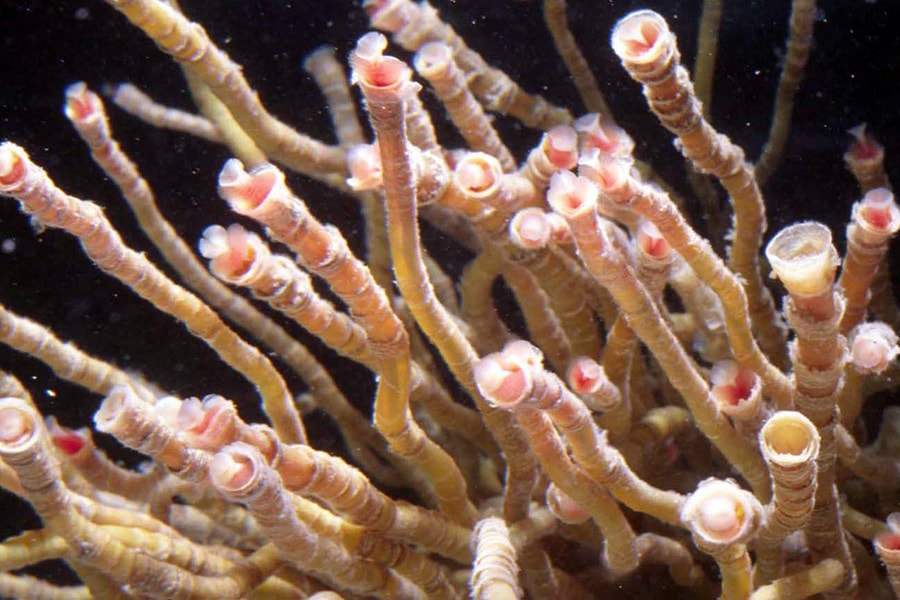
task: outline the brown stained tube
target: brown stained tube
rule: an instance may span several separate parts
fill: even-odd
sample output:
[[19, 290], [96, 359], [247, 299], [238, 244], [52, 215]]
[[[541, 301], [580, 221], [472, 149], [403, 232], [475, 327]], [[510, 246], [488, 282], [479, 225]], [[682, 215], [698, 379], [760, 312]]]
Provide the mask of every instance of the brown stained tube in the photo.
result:
[[[634, 551], [634, 535], [620, 508], [613, 498], [579, 466], [569, 458], [562, 440], [555, 430], [549, 417], [539, 410], [528, 406], [519, 406], [513, 410], [519, 425], [527, 436], [531, 447], [549, 478], [585, 509], [603, 531], [606, 542], [602, 551], [604, 563], [615, 572], [629, 573], [637, 567], [639, 558]], [[501, 356], [490, 355], [479, 362], [476, 377], [479, 387], [491, 401], [500, 404], [521, 390], [518, 374], [511, 374], [512, 386], [503, 381], [510, 374], [504, 369]]]
[[287, 489], [305, 496], [314, 496], [325, 502], [352, 522], [390, 538], [402, 540], [462, 563], [468, 562], [472, 558], [468, 548], [469, 531], [454, 524], [441, 514], [412, 505], [396, 502], [378, 490], [364, 473], [334, 456], [305, 446], [281, 444], [268, 427], [249, 425], [240, 418], [233, 403], [218, 396], [208, 396], [201, 402], [196, 399], [187, 399], [172, 411], [170, 419], [177, 430], [178, 436], [193, 448], [215, 452], [232, 443], [241, 442], [256, 448], [279, 473]]
[[[844, 155], [844, 160], [864, 192], [880, 187], [892, 189], [891, 183], [887, 176], [884, 166], [884, 147], [866, 130], [866, 124], [864, 123], [847, 131], [855, 138], [849, 149]], [[872, 294], [870, 303], [872, 311], [879, 319], [890, 323], [896, 327], [900, 324], [900, 311], [891, 289], [892, 284], [889, 264], [884, 260], [879, 266], [870, 285]]]
[[789, 136], [791, 119], [794, 108], [794, 99], [799, 89], [803, 74], [813, 43], [813, 30], [817, 15], [816, 0], [793, 0], [790, 21], [790, 28], [781, 76], [776, 93], [772, 122], [767, 140], [754, 170], [755, 177], [759, 185], [763, 186], [781, 162]]
[[611, 119], [612, 114], [600, 89], [598, 81], [586, 59], [578, 47], [577, 43], [569, 27], [566, 11], [567, 5], [566, 0], [543, 0], [543, 11], [544, 19], [553, 39], [554, 44], [568, 71], [587, 111], [599, 113]]
[[728, 358], [731, 354], [725, 326], [725, 316], [721, 301], [708, 285], [702, 282], [694, 271], [679, 254], [674, 260], [668, 283], [678, 295], [687, 311], [692, 317], [697, 329], [694, 345], [697, 352], [707, 361], [714, 362]]
[[[584, 295], [566, 292], [574, 285], [578, 285], [575, 272], [566, 268], [559, 257], [549, 248], [524, 252], [511, 241], [508, 231], [510, 222], [518, 210], [541, 199], [529, 177], [518, 174], [503, 174], [497, 159], [482, 153], [468, 153], [460, 161], [454, 172], [455, 187], [463, 191], [463, 196], [487, 208], [472, 219], [479, 229], [512, 260], [528, 267], [549, 297], [551, 306], [568, 338], [573, 351], [577, 354], [595, 356], [599, 354], [600, 342], [595, 315], [589, 309]], [[575, 151], [574, 132], [570, 131], [569, 146]], [[545, 136], [545, 140], [554, 138], [552, 133]], [[552, 175], [548, 169], [546, 176]]]
[[335, 48], [328, 46], [322, 46], [311, 53], [304, 59], [303, 66], [304, 70], [312, 76], [325, 98], [337, 138], [341, 144], [353, 144], [362, 142], [366, 139], [356, 111], [356, 105], [347, 83], [347, 76], [341, 61], [337, 58]]
[[[207, 227], [200, 243], [201, 254], [210, 260], [210, 268], [216, 276], [232, 284], [251, 288], [253, 294], [295, 321], [337, 352], [360, 363], [376, 373], [380, 367], [364, 330], [347, 315], [319, 296], [313, 288], [309, 276], [286, 256], [273, 256], [263, 241], [257, 236], [233, 224], [228, 230], [218, 226]], [[447, 400], [440, 405], [448, 407], [442, 415], [462, 415], [464, 425], [452, 419], [440, 421], [456, 425], [455, 429], [488, 451], [495, 451], [489, 434], [473, 411], [469, 417], [466, 409], [449, 401], [443, 389], [419, 364], [413, 362], [411, 394], [414, 400], [438, 398]], [[375, 433], [361, 415], [339, 411], [332, 415], [344, 429], [348, 448], [367, 470], [386, 483], [400, 484], [397, 475], [381, 465], [368, 449], [359, 447], [359, 441], [365, 440], [372, 449], [384, 456], [386, 446], [381, 437]], [[329, 406], [333, 403], [326, 399]]]
[[[352, 148], [363, 143], [366, 139], [357, 112], [357, 104], [352, 95], [344, 67], [336, 55], [334, 48], [323, 46], [309, 54], [304, 61], [304, 69], [312, 76], [325, 98], [338, 140], [343, 146], [352, 146], [346, 156], [348, 169], [352, 171], [351, 162]], [[384, 210], [380, 198], [374, 193], [360, 195], [361, 210], [365, 224], [366, 259], [375, 279], [384, 289], [390, 289], [391, 273], [384, 220]], [[424, 119], [423, 129], [431, 127], [430, 122]], [[433, 129], [429, 139], [434, 139]], [[348, 179], [351, 189], [356, 189]]]
[[572, 348], [560, 321], [553, 309], [550, 298], [540, 286], [537, 279], [527, 268], [515, 263], [507, 263], [503, 272], [503, 277], [515, 297], [520, 308], [530, 337], [542, 349], [557, 372], [564, 372], [573, 357]]
[[156, 0], [109, 0], [109, 4], [122, 13], [158, 45], [164, 51], [186, 68], [196, 73], [226, 106], [237, 122], [267, 155], [304, 174], [334, 184], [341, 181], [346, 167], [342, 149], [324, 144], [299, 133], [268, 113], [243, 75], [239, 66], [211, 42], [205, 30], [185, 17], [170, 6]]
[[734, 210], [734, 235], [729, 257], [729, 266], [743, 278], [750, 318], [760, 337], [760, 343], [776, 364], [786, 363], [784, 349], [786, 332], [780, 324], [771, 295], [763, 282], [759, 259], [759, 253], [765, 229], [765, 205], [751, 165], [746, 162], [743, 151], [724, 135], [716, 132], [702, 115], [687, 72], [680, 64], [680, 57], [675, 38], [663, 17], [651, 11], [644, 10], [631, 13], [619, 21], [613, 30], [611, 44], [631, 77], [643, 85], [650, 107], [667, 129], [678, 137], [678, 146], [698, 171], [714, 175], [729, 192]]
[[154, 405], [150, 405], [140, 402], [132, 389], [127, 386], [116, 386], [104, 400], [94, 417], [95, 423], [98, 430], [112, 435], [125, 445], [160, 462], [179, 477], [191, 482], [198, 483], [205, 481], [210, 456], [205, 452], [191, 448], [176, 432], [173, 425], [167, 421], [167, 414], [173, 401], [180, 406], [180, 402], [173, 398], [163, 398]]
[[461, 317], [476, 331], [480, 333], [471, 340], [475, 349], [480, 355], [498, 350], [506, 340], [511, 339], [512, 335], [500, 317], [493, 300], [492, 291], [494, 281], [500, 275], [506, 261], [499, 249], [488, 247], [482, 251], [465, 266], [459, 284], [461, 300]]
[[[351, 93], [348, 78], [343, 65], [336, 55], [335, 48], [323, 46], [309, 54], [304, 61], [303, 67], [313, 78], [324, 96], [331, 116], [337, 139], [344, 146], [362, 144], [366, 139], [357, 111], [357, 104]], [[365, 224], [366, 259], [375, 279], [384, 289], [390, 289], [391, 273], [384, 220], [384, 210], [380, 198], [374, 193], [360, 195], [361, 210]], [[352, 149], [346, 156], [349, 169]], [[426, 121], [423, 127], [430, 127], [430, 122]], [[431, 139], [435, 138], [431, 129]]]
[[36, 358], [48, 365], [59, 378], [78, 384], [95, 393], [106, 394], [117, 384], [131, 384], [139, 393], [140, 397], [146, 401], [151, 400], [155, 395], [149, 386], [111, 364], [91, 356], [78, 348], [72, 343], [65, 343], [58, 339], [50, 330], [35, 322], [11, 312], [0, 304], [0, 339], [2, 343]]
[[217, 143], [223, 142], [221, 136], [215, 126], [205, 117], [159, 104], [137, 87], [129, 83], [122, 83], [104, 89], [104, 94], [108, 94], [112, 102], [123, 110], [142, 121], [155, 127], [181, 132]]
[[838, 425], [834, 431], [836, 452], [841, 461], [851, 472], [877, 490], [895, 490], [900, 489], [900, 461], [896, 457], [879, 455], [861, 448], [850, 432], [844, 426]]
[[[255, 166], [267, 162], [266, 155], [235, 119], [225, 104], [221, 101], [207, 84], [194, 72], [182, 65], [182, 70], [188, 90], [194, 103], [198, 109], [216, 128], [222, 138], [223, 144], [228, 148], [230, 153], [249, 165]], [[171, 6], [178, 8], [177, 1], [173, 0]]]
[[[410, 82], [411, 71], [403, 61], [382, 54], [388, 42], [382, 34], [372, 32], [360, 38], [351, 59], [354, 80], [361, 86], [378, 141], [382, 162], [389, 245], [397, 285], [412, 314], [430, 340], [435, 344], [455, 375], [468, 378], [469, 352], [474, 353], [451, 316], [438, 301], [425, 266], [418, 231], [415, 182], [410, 161], [404, 121], [404, 98], [416, 93], [418, 86]], [[408, 373], [395, 380], [393, 373], [409, 369], [409, 349], [403, 362], [382, 371], [375, 402], [375, 423], [393, 446], [400, 444], [408, 449], [400, 454], [409, 454], [414, 442], [421, 448], [416, 459], [434, 487], [440, 503], [461, 524], [473, 524], [477, 519], [477, 512], [467, 497], [466, 485], [452, 457], [424, 435], [409, 415], [408, 391], [395, 386], [408, 383]]]
[[606, 341], [602, 356], [601, 364], [610, 381], [621, 393], [621, 401], [607, 413], [601, 416], [599, 424], [616, 437], [627, 434], [632, 425], [632, 416], [639, 416], [632, 401], [632, 396], [635, 392], [629, 381], [633, 374], [633, 365], [640, 364], [634, 360], [639, 341], [638, 337], [622, 315], [616, 315], [609, 326]]
[[373, 533], [361, 526], [349, 523], [314, 502], [292, 496], [293, 506], [299, 520], [309, 526], [313, 534], [320, 539], [337, 544], [354, 559], [383, 565], [422, 590], [427, 598], [437, 600], [460, 600], [458, 592], [452, 588], [447, 580], [444, 568], [440, 566], [429, 557], [403, 544]]
[[141, 472], [124, 468], [109, 459], [105, 453], [94, 445], [93, 437], [89, 429], [85, 428], [74, 430], [59, 425], [53, 417], [48, 417], [46, 424], [50, 438], [54, 446], [69, 464], [73, 465], [91, 485], [99, 489], [106, 490], [135, 501], [145, 502], [159, 483], [164, 471], [160, 470]]
[[750, 600], [799, 600], [821, 594], [825, 594], [837, 588], [845, 576], [843, 565], [839, 561], [832, 559], [825, 559], [807, 570], [780, 578], [770, 584], [758, 587], [750, 596]]
[[417, 506], [394, 501], [374, 487], [364, 474], [337, 458], [307, 447], [294, 445], [283, 447], [283, 457], [277, 466], [286, 487], [294, 492], [313, 495], [325, 501], [351, 521], [388, 537], [411, 543], [464, 564], [472, 560], [469, 548], [469, 530], [457, 525], [443, 515]]
[[874, 540], [879, 534], [891, 531], [891, 529], [884, 521], [876, 519], [856, 509], [848, 504], [843, 500], [841, 503], [841, 517], [845, 530], [858, 538], [866, 540]]
[[702, 9], [699, 25], [696, 59], [694, 64], [693, 83], [698, 100], [702, 103], [704, 117], [709, 118], [711, 107], [713, 85], [715, 73], [715, 67], [718, 54], [718, 46], [722, 12], [722, 0], [703, 0]]
[[[634, 549], [634, 534], [617, 503], [604, 488], [568, 457], [566, 449], [550, 418], [540, 411], [527, 406], [514, 410], [518, 424], [528, 437], [530, 446], [550, 479], [586, 510], [604, 533], [603, 561], [613, 572], [630, 573], [637, 567], [639, 559]], [[490, 355], [482, 361], [491, 359]]]
[[[409, 147], [405, 136], [402, 116], [404, 96], [416, 92], [409, 82], [409, 68], [395, 58], [381, 56], [387, 42], [383, 35], [372, 33], [360, 39], [353, 59], [354, 71], [366, 97], [372, 123], [378, 138], [383, 162], [389, 237], [395, 275], [402, 294], [418, 324], [438, 350], [456, 379], [474, 400], [488, 427], [506, 456], [507, 476], [505, 514], [509, 521], [513, 522], [527, 515], [527, 505], [536, 472], [536, 465], [521, 434], [512, 427], [509, 415], [493, 410], [482, 398], [473, 382], [472, 370], [478, 357], [450, 314], [437, 301], [421, 257], [422, 251], [418, 232], [415, 180], [409, 163]], [[439, 466], [435, 461], [433, 474], [449, 487], [457, 471], [450, 460]], [[460, 503], [456, 514], [460, 522], [477, 520], [474, 505]], [[481, 155], [488, 162], [497, 160], [487, 155]], [[455, 492], [465, 494], [465, 487]]]
[[48, 226], [64, 229], [79, 239], [86, 254], [105, 272], [115, 277], [160, 310], [180, 320], [191, 332], [209, 345], [221, 359], [255, 385], [262, 399], [263, 407], [279, 434], [288, 442], [305, 442], [306, 434], [286, 384], [267, 358], [228, 327], [216, 313], [199, 299], [170, 280], [144, 256], [127, 247], [97, 205], [68, 195], [54, 185], [45, 172], [33, 163], [22, 148], [8, 142], [0, 146], [0, 192], [16, 198], [32, 213]]
[[272, 165], [264, 165], [248, 173], [241, 163], [233, 159], [226, 162], [219, 176], [219, 194], [231, 205], [232, 209], [267, 226], [270, 237], [285, 244], [298, 255], [300, 262], [312, 272], [326, 280], [336, 294], [347, 303], [354, 318], [365, 330], [378, 355], [389, 358], [406, 347], [406, 336], [401, 322], [393, 312], [384, 290], [375, 284], [365, 264], [351, 253], [343, 236], [334, 228], [323, 225], [310, 213], [305, 203], [288, 189], [283, 173]]

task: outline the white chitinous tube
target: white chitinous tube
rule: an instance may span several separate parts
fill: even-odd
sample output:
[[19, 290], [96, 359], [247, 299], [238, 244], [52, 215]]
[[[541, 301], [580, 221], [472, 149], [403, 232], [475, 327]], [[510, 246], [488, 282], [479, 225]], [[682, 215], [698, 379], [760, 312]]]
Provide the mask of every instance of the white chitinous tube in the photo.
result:
[[611, 46], [628, 70], [651, 79], [670, 64], [674, 55], [677, 51], [674, 37], [663, 17], [651, 10], [640, 10], [628, 14], [616, 24], [611, 37]]
[[693, 494], [684, 503], [680, 512], [681, 521], [691, 530], [695, 545], [715, 559], [722, 577], [722, 588], [721, 597], [727, 600], [750, 597], [752, 589], [752, 566], [747, 544], [765, 518], [764, 508], [752, 493], [741, 488], [731, 480], [724, 481], [711, 478], [701, 482]]
[[759, 436], [760, 449], [772, 475], [774, 492], [773, 502], [768, 508], [768, 519], [759, 534], [768, 539], [783, 539], [792, 532], [804, 528], [812, 514], [815, 498], [817, 469], [816, 462], [820, 446], [820, 437], [816, 427], [807, 417], [796, 411], [781, 411], [774, 414], [761, 429]]
[[766, 254], [775, 275], [784, 285], [792, 296], [804, 298], [817, 297], [829, 291], [833, 283], [836, 268], [839, 264], [838, 255], [832, 244], [831, 230], [821, 223], [809, 221], [796, 224], [782, 229], [769, 243], [766, 248]]
[[32, 446], [39, 443], [39, 430], [41, 426], [41, 419], [33, 407], [23, 400], [16, 398], [1, 398], [0, 403], [0, 453], [4, 460], [14, 461], [17, 456], [29, 452]]
[[722, 480], [712, 478], [702, 481], [681, 507], [680, 519], [691, 531], [698, 546], [708, 552], [713, 549], [746, 543], [755, 532], [763, 516], [763, 507], [753, 494], [741, 488], [731, 480]]
[[517, 212], [509, 222], [509, 237], [516, 246], [528, 250], [537, 250], [545, 247], [550, 243], [553, 230], [547, 213], [537, 207], [528, 207]]
[[468, 197], [488, 202], [496, 198], [499, 193], [503, 172], [500, 162], [494, 157], [482, 152], [472, 152], [466, 154], [458, 163], [453, 174], [454, 184]]
[[859, 372], [880, 374], [891, 364], [900, 352], [898, 345], [898, 336], [890, 326], [881, 322], [870, 322], [859, 325], [850, 332], [850, 362]]

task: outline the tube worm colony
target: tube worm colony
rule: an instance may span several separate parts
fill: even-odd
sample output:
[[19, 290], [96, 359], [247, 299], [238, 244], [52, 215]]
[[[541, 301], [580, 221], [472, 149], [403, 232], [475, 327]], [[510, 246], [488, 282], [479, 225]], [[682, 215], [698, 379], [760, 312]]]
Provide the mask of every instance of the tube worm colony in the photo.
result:
[[[0, 306], [0, 342], [46, 363], [60, 377], [103, 397], [88, 429], [59, 424], [48, 398], [34, 398], [17, 372], [0, 372], [0, 487], [30, 504], [41, 525], [0, 542], [0, 596], [100, 598], [473, 598], [640, 597], [806, 598], [889, 597], [900, 585], [900, 412], [894, 407], [866, 420], [866, 399], [896, 385], [898, 312], [886, 256], [900, 220], [878, 142], [860, 127], [844, 159], [862, 191], [848, 214], [847, 250], [839, 254], [827, 225], [807, 220], [767, 235], [763, 182], [778, 177], [799, 84], [809, 55], [816, 2], [793, 1], [787, 51], [761, 167], [712, 123], [709, 108], [721, 8], [715, 0], [704, 2], [696, 72], [689, 74], [666, 16], [645, 9], [623, 14], [611, 33], [611, 51], [647, 104], [687, 161], [689, 187], [668, 184], [671, 167], [644, 163], [638, 134], [620, 125], [569, 27], [565, 1], [543, 1], [547, 30], [586, 107], [563, 107], [525, 89], [473, 48], [428, 4], [402, 0], [368, 0], [362, 4], [369, 24], [346, 59], [325, 47], [308, 56], [305, 67], [325, 97], [337, 144], [310, 137], [267, 110], [240, 66], [175, 4], [151, 0], [106, 0], [181, 67], [198, 113], [167, 108], [128, 84], [109, 89], [112, 102], [150, 125], [226, 147], [230, 157], [209, 185], [244, 223], [209, 224], [194, 249], [157, 208], [154, 191], [116, 141], [101, 97], [80, 82], [65, 91], [65, 113], [96, 163], [119, 190], [156, 249], [152, 259], [125, 242], [99, 205], [64, 192], [15, 140], [0, 145], [0, 189], [40, 226], [71, 233], [94, 265], [182, 325], [257, 391], [258, 401], [226, 396], [218, 375], [202, 383], [201, 398], [174, 395], [165, 384], [65, 343], [47, 327]], [[325, 187], [355, 200], [361, 209], [364, 235], [323, 221]], [[94, 444], [94, 433], [107, 434], [146, 459], [134, 469], [121, 466]], [[67, 586], [19, 571], [50, 560], [63, 560], [81, 581]], [[360, 366], [349, 383], [319, 361], [323, 350]], [[464, 268], [448, 265], [430, 241], [435, 235], [459, 248]], [[509, 124], [541, 134], [530, 148], [508, 143], [524, 136]], [[734, 211], [731, 230], [718, 218], [723, 197]], [[338, 433], [344, 447], [324, 439], [323, 426]], [[128, 333], [153, 335], [132, 323]]]

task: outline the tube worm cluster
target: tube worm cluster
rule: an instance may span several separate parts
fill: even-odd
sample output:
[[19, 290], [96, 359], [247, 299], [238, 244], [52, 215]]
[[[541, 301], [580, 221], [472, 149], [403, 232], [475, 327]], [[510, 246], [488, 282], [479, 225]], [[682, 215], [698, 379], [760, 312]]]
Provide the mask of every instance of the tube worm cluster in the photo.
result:
[[[255, 224], [209, 224], [194, 251], [158, 209], [151, 187], [113, 137], [102, 99], [81, 82], [65, 91], [65, 112], [99, 166], [130, 206], [167, 267], [127, 245], [100, 206], [63, 191], [20, 145], [0, 144], [0, 191], [40, 225], [74, 235], [90, 261], [186, 328], [258, 391], [261, 423], [252, 404], [210, 388], [202, 399], [183, 396], [60, 340], [50, 329], [0, 306], [0, 343], [47, 363], [58, 376], [103, 397], [90, 428], [69, 428], [12, 373], [0, 371], [0, 488], [30, 505], [42, 526], [0, 541], [0, 597], [233, 599], [242, 598], [653, 598], [881, 598], [900, 591], [900, 417], [894, 408], [865, 420], [867, 398], [897, 385], [898, 307], [891, 299], [888, 252], [900, 215], [883, 165], [885, 150], [860, 126], [845, 159], [865, 195], [848, 212], [846, 252], [837, 252], [830, 228], [812, 220], [791, 225], [766, 240], [766, 203], [762, 189], [785, 155], [795, 98], [812, 48], [815, 1], [795, 0], [769, 140], [757, 165], [708, 119], [721, 5], [704, 2], [702, 54], [692, 81], [665, 17], [644, 9], [623, 16], [611, 33], [611, 48], [693, 170], [690, 187], [710, 219], [691, 219], [685, 199], [638, 156], [637, 133], [621, 127], [570, 27], [565, 0], [544, 0], [548, 32], [590, 113], [581, 116], [529, 92], [475, 51], [428, 2], [365, 0], [371, 31], [361, 34], [346, 62], [331, 49], [318, 49], [303, 64], [325, 96], [338, 144], [303, 134], [268, 111], [239, 66], [174, 1], [106, 0], [181, 67], [199, 112], [170, 109], [128, 83], [108, 89], [114, 103], [147, 124], [225, 146], [231, 155], [211, 184], [230, 210]], [[349, 232], [324, 222], [312, 179], [359, 201], [366, 240], [359, 251]], [[441, 263], [423, 223], [470, 253], [461, 274]], [[137, 467], [125, 467], [94, 443], [97, 431], [146, 457]], [[81, 580], [79, 586], [39, 579], [24, 568], [60, 560]], [[707, 175], [721, 184], [733, 210], [733, 234], [707, 229], [721, 191]], [[511, 144], [494, 114], [536, 132], [530, 149]], [[358, 380], [344, 380], [319, 361], [324, 352], [354, 362]], [[324, 451], [321, 419], [344, 443]], [[299, 376], [309, 390], [297, 396], [288, 388]], [[233, 289], [246, 287], [259, 306]], [[371, 399], [358, 391], [374, 383]]]

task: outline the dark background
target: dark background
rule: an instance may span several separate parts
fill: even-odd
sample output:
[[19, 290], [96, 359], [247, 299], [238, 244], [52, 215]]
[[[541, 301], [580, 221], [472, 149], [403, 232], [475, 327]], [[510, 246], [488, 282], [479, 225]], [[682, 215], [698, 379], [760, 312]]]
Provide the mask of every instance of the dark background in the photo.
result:
[[[97, 170], [61, 112], [63, 88], [81, 79], [96, 89], [106, 82], [132, 81], [160, 101], [185, 108], [191, 106], [177, 68], [122, 17], [99, 0], [0, 2], [0, 138], [21, 143], [66, 191], [101, 203], [128, 243], [157, 258], [115, 190]], [[895, 64], [900, 48], [894, 28], [900, 23], [900, 8], [888, 0], [821, 1], [814, 51], [799, 95], [785, 160], [766, 188], [771, 237], [782, 225], [807, 217], [831, 223], [840, 248], [843, 243], [843, 227], [858, 191], [841, 158], [849, 139], [845, 130], [864, 121], [887, 148], [888, 168], [897, 177], [896, 158], [900, 153], [900, 72]], [[0, 301], [12, 310], [53, 327], [58, 336], [125, 368], [136, 369], [181, 396], [221, 393], [237, 401], [250, 418], [258, 402], [249, 386], [169, 317], [160, 314], [115, 281], [92, 268], [75, 241], [55, 230], [36, 235], [14, 201], [0, 199], [0, 242], [12, 240], [14, 251], [0, 253]], [[344, 55], [366, 28], [366, 18], [355, 1], [184, 1], [185, 12], [206, 26], [213, 40], [244, 66], [246, 75], [272, 113], [317, 138], [333, 141], [329, 120], [317, 89], [300, 67], [304, 54], [327, 42]], [[790, 8], [787, 0], [733, 0], [725, 6], [712, 109], [714, 125], [744, 147], [750, 160], [758, 155], [768, 129]], [[637, 155], [677, 180], [683, 172], [683, 162], [648, 110], [636, 84], [626, 77], [607, 44], [613, 22], [635, 8], [655, 8], [671, 22], [687, 65], [693, 64], [699, 1], [570, 1], [569, 16], [576, 36], [600, 79], [617, 119], [638, 140]], [[114, 132], [156, 191], [159, 204], [185, 238], [194, 244], [205, 225], [235, 221], [215, 194], [215, 178], [227, 154], [220, 148], [168, 132], [152, 130], [110, 107]], [[434, 2], [448, 21], [489, 61], [507, 71], [527, 89], [580, 112], [579, 103], [542, 24], [540, 2], [484, 1]], [[0, 368], [14, 372], [31, 390], [42, 409], [72, 427], [87, 424], [100, 399], [58, 380], [42, 365], [0, 347]], [[322, 219], [339, 224], [356, 249], [362, 243], [355, 202], [296, 177], [292, 182]], [[348, 397], [367, 408], [373, 386], [369, 377], [321, 351]], [[6, 534], [37, 526], [15, 499], [0, 496], [8, 505], [0, 530]], [[520, 159], [540, 136], [501, 119], [500, 126]], [[312, 416], [306, 421], [317, 447], [341, 451], [324, 418]], [[452, 243], [430, 234], [430, 248], [457, 269], [466, 257]], [[300, 393], [302, 384], [288, 376], [292, 389]]]

